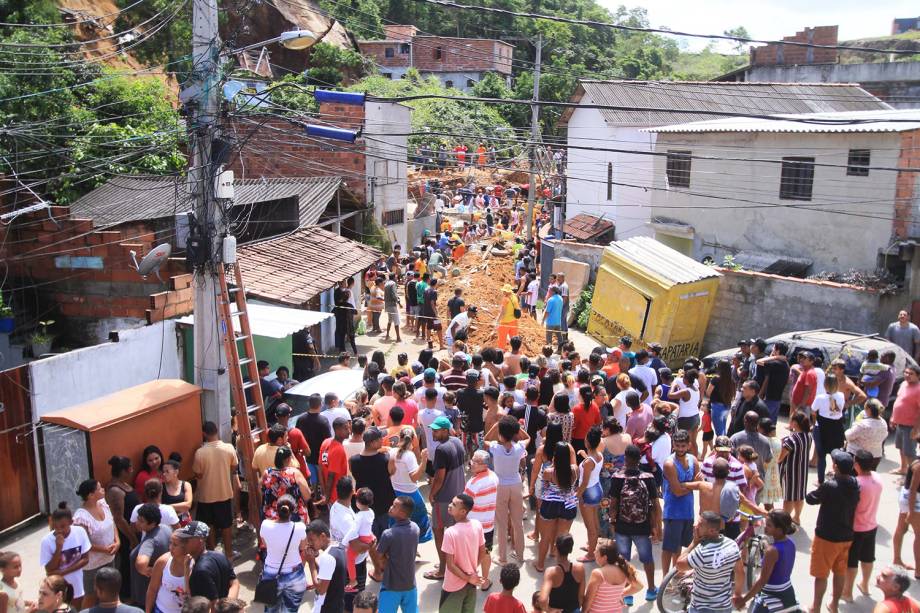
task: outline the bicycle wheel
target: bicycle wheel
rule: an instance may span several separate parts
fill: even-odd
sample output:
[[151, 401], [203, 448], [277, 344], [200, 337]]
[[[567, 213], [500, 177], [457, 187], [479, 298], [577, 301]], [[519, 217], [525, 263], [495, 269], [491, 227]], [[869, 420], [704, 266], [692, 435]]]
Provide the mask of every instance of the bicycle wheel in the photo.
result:
[[759, 577], [761, 572], [763, 555], [766, 547], [763, 537], [756, 535], [750, 538], [746, 551], [746, 555], [745, 564], [746, 589], [749, 590]]
[[671, 570], [662, 580], [659, 586], [656, 601], [658, 610], [662, 613], [683, 613], [689, 608], [690, 594], [690, 580], [687, 573], [681, 573], [676, 568]]

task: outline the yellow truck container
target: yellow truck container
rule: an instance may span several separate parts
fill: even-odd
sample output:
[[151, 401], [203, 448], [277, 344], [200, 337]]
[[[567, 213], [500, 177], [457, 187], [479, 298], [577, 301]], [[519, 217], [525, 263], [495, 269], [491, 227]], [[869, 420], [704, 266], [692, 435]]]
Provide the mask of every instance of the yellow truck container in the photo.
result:
[[649, 237], [636, 237], [611, 243], [605, 250], [597, 276], [587, 332], [606, 346], [616, 346], [623, 335], [632, 337], [634, 351], [654, 341], [664, 347], [660, 357], [670, 366], [679, 366], [688, 355], [698, 356], [717, 292], [721, 275], [716, 269], [696, 261]]

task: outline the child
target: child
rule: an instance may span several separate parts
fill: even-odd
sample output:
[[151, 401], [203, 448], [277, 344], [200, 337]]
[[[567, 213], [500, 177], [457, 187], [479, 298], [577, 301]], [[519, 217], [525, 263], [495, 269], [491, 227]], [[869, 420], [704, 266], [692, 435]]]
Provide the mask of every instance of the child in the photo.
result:
[[864, 385], [867, 396], [874, 399], [878, 396], [879, 386], [865, 387], [865, 383], [875, 382], [877, 377], [888, 370], [888, 366], [880, 363], [878, 350], [873, 349], [867, 352], [866, 360], [862, 364], [860, 368], [861, 381]]
[[[352, 542], [356, 540], [370, 545], [373, 541], [372, 526], [374, 519], [374, 512], [370, 509], [374, 501], [374, 495], [370, 488], [359, 488], [356, 494], [356, 505], [359, 511], [356, 515], [356, 521], [355, 526], [343, 539], [347, 547], [347, 570], [349, 579], [345, 591], [351, 593], [357, 592], [357, 585], [355, 560], [360, 555], [352, 546]], [[375, 570], [371, 575], [377, 575]]]
[[513, 596], [513, 590], [518, 586], [520, 579], [520, 573], [518, 565], [514, 563], [510, 563], [501, 567], [500, 580], [503, 589], [500, 594], [494, 593], [490, 594], [486, 600], [483, 609], [484, 613], [526, 613], [523, 603]]
[[[762, 489], [764, 483], [760, 476], [757, 465], [759, 455], [751, 445], [742, 445], [737, 448], [738, 458], [742, 463], [747, 485], [742, 489], [742, 493], [750, 500], [756, 500], [758, 492]], [[746, 527], [747, 519], [741, 518], [742, 530]]]
[[542, 608], [540, 596], [542, 592], [538, 591], [534, 592], [532, 596], [531, 613], [544, 613], [544, 609]]
[[451, 434], [455, 435], [460, 432], [460, 413], [456, 406], [456, 394], [452, 391], [445, 392], [443, 397], [444, 407], [444, 416], [450, 420], [453, 425]]
[[778, 461], [783, 445], [776, 435], [776, 427], [770, 418], [762, 418], [759, 423], [759, 432], [769, 439], [773, 456], [772, 460], [764, 465], [765, 472], [764, 485], [761, 495], [761, 503], [767, 510], [772, 510], [774, 501], [783, 500], [783, 494]]
[[[350, 458], [354, 455], [360, 454], [364, 449], [364, 445], [363, 435], [366, 428], [366, 420], [360, 417], [352, 418], [351, 429], [351, 437], [342, 443], [347, 458]], [[350, 465], [349, 467], [349, 475], [350, 473]]]
[[398, 353], [397, 360], [398, 364], [389, 372], [394, 379], [398, 379], [402, 376], [408, 375], [411, 371], [409, 366], [408, 355], [405, 353]]
[[9, 613], [20, 613], [26, 610], [33, 607], [33, 603], [24, 601], [22, 588], [17, 580], [22, 575], [22, 564], [20, 555], [12, 551], [0, 552], [0, 572], [2, 572], [2, 584], [0, 584], [0, 592], [7, 596], [5, 603], [5, 610]]

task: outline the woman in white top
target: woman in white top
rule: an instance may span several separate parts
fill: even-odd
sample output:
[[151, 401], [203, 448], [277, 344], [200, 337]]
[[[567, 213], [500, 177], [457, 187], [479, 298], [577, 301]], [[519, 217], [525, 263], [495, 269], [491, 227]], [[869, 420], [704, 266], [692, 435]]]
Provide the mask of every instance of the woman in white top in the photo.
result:
[[697, 435], [700, 424], [700, 393], [698, 383], [698, 371], [694, 369], [688, 369], [683, 372], [682, 380], [674, 384], [669, 392], [669, 398], [678, 402], [679, 407], [678, 411], [677, 428], [688, 432], [690, 438], [693, 455], [698, 456]]
[[[163, 488], [162, 482], [156, 478], [152, 478], [147, 480], [144, 486], [144, 498], [148, 503], [157, 504], [161, 513], [161, 525], [165, 526], [173, 530], [177, 528], [180, 520], [178, 515], [172, 506], [168, 504], [164, 504], [162, 500]], [[132, 511], [130, 518], [130, 522], [137, 532], [141, 532], [136, 525], [138, 517], [138, 511], [143, 504], [138, 504]]]
[[180, 613], [189, 593], [188, 582], [188, 577], [191, 571], [191, 558], [186, 556], [182, 539], [174, 532], [170, 538], [169, 551], [158, 558], [154, 564], [146, 596], [146, 610], [155, 613]]
[[619, 391], [614, 397], [611, 402], [612, 412], [612, 416], [620, 423], [621, 427], [625, 430], [629, 410], [626, 404], [626, 395], [631, 391], [629, 374], [621, 373], [616, 378], [616, 385]]
[[602, 446], [602, 434], [600, 426], [595, 425], [590, 428], [586, 435], [585, 442], [586, 450], [579, 451], [578, 455], [584, 459], [579, 466], [579, 486], [577, 491], [580, 513], [584, 521], [588, 535], [587, 554], [578, 559], [579, 562], [594, 562], [594, 552], [599, 534], [599, 508], [603, 493], [600, 481], [600, 473], [603, 466], [603, 456], [600, 450]]
[[111, 565], [120, 545], [112, 514], [105, 500], [105, 491], [98, 481], [91, 479], [81, 482], [76, 492], [83, 501], [83, 505], [74, 512], [73, 519], [75, 525], [80, 526], [87, 532], [91, 545], [88, 564], [83, 568], [83, 582], [87, 592], [83, 600], [83, 608], [90, 608], [97, 602], [93, 588], [95, 576], [99, 569]]
[[22, 564], [20, 554], [10, 551], [0, 553], [0, 573], [2, 573], [2, 581], [0, 581], [0, 613], [24, 613], [32, 607], [34, 603], [27, 603], [23, 597], [22, 587], [17, 580], [22, 575]]
[[413, 428], [406, 426], [400, 430], [399, 441], [396, 447], [389, 448], [389, 468], [391, 483], [396, 496], [404, 495], [410, 497], [415, 504], [410, 520], [416, 523], [419, 529], [419, 544], [432, 540], [432, 535], [427, 508], [418, 488], [417, 482], [424, 473], [428, 458], [428, 448], [420, 452], [419, 460], [412, 451], [416, 433]]
[[260, 538], [266, 549], [266, 558], [260, 579], [277, 578], [278, 597], [275, 605], [265, 608], [266, 613], [297, 613], [307, 588], [307, 583], [302, 560], [307, 547], [306, 530], [304, 522], [292, 522], [291, 517], [297, 507], [294, 499], [286, 495], [277, 500], [276, 507], [278, 520], [267, 519], [262, 522], [260, 529]]
[[817, 427], [812, 431], [817, 450], [818, 474], [818, 482], [823, 484], [826, 468], [826, 456], [836, 449], [843, 449], [846, 445], [843, 419], [846, 400], [843, 393], [838, 390], [838, 380], [836, 375], [832, 373], [827, 373], [824, 380], [824, 392], [817, 395], [812, 404], [812, 414], [816, 416]]

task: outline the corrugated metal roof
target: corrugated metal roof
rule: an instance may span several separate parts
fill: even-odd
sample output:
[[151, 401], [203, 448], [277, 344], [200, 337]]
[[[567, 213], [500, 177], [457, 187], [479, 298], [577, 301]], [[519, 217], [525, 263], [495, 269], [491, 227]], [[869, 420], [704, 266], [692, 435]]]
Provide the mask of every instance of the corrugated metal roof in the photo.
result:
[[713, 268], [688, 257], [650, 237], [637, 236], [628, 239], [612, 242], [609, 246], [616, 254], [635, 263], [639, 267], [649, 271], [676, 284], [695, 282], [702, 279], [722, 276], [719, 272]]
[[569, 235], [577, 240], [587, 241], [603, 234], [610, 230], [614, 227], [614, 221], [585, 213], [581, 213], [573, 217], [565, 220], [564, 224], [563, 233]]
[[[776, 117], [790, 118], [788, 121], [782, 120], [746, 118], [728, 118], [686, 123], [647, 129], [648, 132], [667, 133], [749, 132], [798, 133], [866, 133], [899, 132], [920, 129], [920, 109], [900, 109], [895, 110], [800, 114], [790, 115], [783, 114]], [[811, 120], [815, 122], [826, 120], [834, 122], [853, 121], [860, 123], [804, 123], [801, 119]]]
[[[170, 217], [189, 208], [190, 202], [185, 179], [176, 177], [143, 178], [139, 177], [116, 177], [71, 204], [71, 212], [76, 218], [93, 219], [97, 226], [111, 226], [129, 222]], [[246, 205], [289, 198], [297, 197], [301, 225], [315, 224], [321, 217], [331, 199], [343, 181], [342, 177], [297, 177], [293, 178], [271, 178], [238, 180], [234, 182], [235, 192], [234, 205]]]
[[378, 250], [317, 227], [306, 227], [286, 235], [240, 246], [238, 259], [246, 287], [246, 294], [272, 302], [301, 307], [313, 298], [337, 283], [364, 270], [375, 262], [382, 255]]
[[[278, 306], [258, 304], [250, 301], [246, 304], [252, 335], [274, 338], [284, 338], [305, 328], [313, 326], [334, 316], [330, 313]], [[188, 315], [178, 319], [176, 323], [194, 325], [194, 315]]]
[[[767, 114], [883, 110], [892, 108], [857, 85], [849, 84], [796, 84], [712, 82], [611, 81], [581, 80], [575, 98], [592, 104], [659, 109], [654, 111], [638, 111], [599, 109], [605, 121], [612, 124], [656, 126], [710, 119], [715, 117], [707, 112], [732, 112], [748, 114]], [[667, 109], [699, 112], [695, 113], [678, 113]]]

